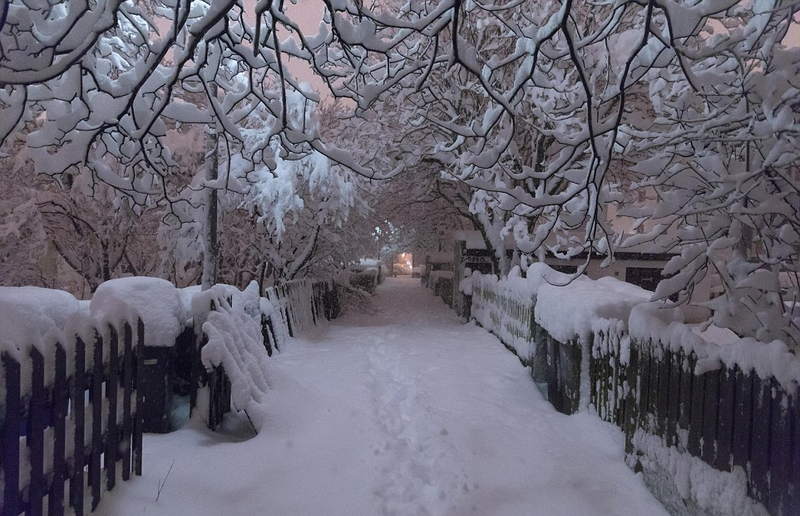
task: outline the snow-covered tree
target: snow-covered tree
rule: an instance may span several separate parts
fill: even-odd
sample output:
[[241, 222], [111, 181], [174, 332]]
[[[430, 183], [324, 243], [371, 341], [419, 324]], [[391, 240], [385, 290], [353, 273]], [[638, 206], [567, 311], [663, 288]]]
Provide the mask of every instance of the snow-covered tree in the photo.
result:
[[[645, 189], [655, 201], [627, 213], [633, 217], [663, 219], [649, 238], [690, 244], [668, 272], [682, 272], [658, 293], [681, 290], [687, 295], [706, 270], [713, 269], [724, 279], [726, 296], [714, 306], [720, 323], [727, 321], [741, 334], [796, 339], [790, 315], [780, 297], [780, 278], [797, 272], [797, 52], [781, 44], [800, 6], [796, 2], [712, 0], [694, 2], [617, 0], [545, 2], [518, 0], [502, 4], [463, 0], [393, 2], [327, 1], [318, 33], [305, 34], [280, 2], [259, 2], [253, 7], [236, 0], [132, 3], [103, 0], [89, 4], [56, 4], [15, 1], [3, 3], [0, 67], [0, 140], [37, 118], [45, 122], [29, 134], [28, 145], [37, 150], [37, 169], [54, 174], [77, 163], [89, 167], [98, 179], [126, 191], [136, 200], [158, 194], [170, 204], [171, 150], [165, 136], [170, 123], [216, 121], [224, 148], [253, 171], [317, 152], [368, 177], [387, 178], [428, 156], [444, 163], [451, 174], [476, 192], [471, 205], [498, 244], [510, 232], [523, 253], [604, 251], [611, 259], [619, 243], [609, 205], [627, 199], [619, 184]], [[317, 130], [288, 115], [292, 93], [316, 101], [316, 96], [300, 88], [285, 66], [288, 56], [309, 63], [336, 97], [349, 99], [357, 116], [391, 98], [398, 105], [395, 124], [411, 128], [396, 148], [358, 157], [323, 143]], [[248, 145], [242, 129], [255, 108], [271, 113], [262, 145]], [[674, 238], [663, 227], [688, 233]]]
[[[625, 246], [649, 240], [660, 248], [682, 252], [665, 271], [679, 274], [660, 287], [659, 298], [681, 290], [684, 301], [709, 269], [722, 278], [725, 295], [712, 304], [716, 321], [744, 335], [798, 342], [797, 321], [792, 318], [794, 299], [781, 298], [781, 281], [797, 284], [798, 222], [797, 196], [798, 50], [782, 44], [799, 8], [795, 2], [720, 2], [592, 2], [510, 2], [504, 6], [470, 2], [408, 3], [398, 19], [383, 9], [366, 10], [337, 3], [331, 25], [343, 35], [374, 34], [370, 40], [344, 49], [328, 62], [334, 90], [357, 101], [362, 110], [380, 102], [379, 93], [391, 88], [400, 91], [414, 114], [406, 118], [412, 123], [435, 127], [428, 134], [450, 138], [430, 150], [437, 157], [449, 152], [454, 175], [478, 191], [472, 206], [499, 235], [512, 232], [521, 251], [602, 252], [612, 258], [622, 235], [615, 232], [611, 204], [629, 201], [628, 187], [646, 192], [639, 207], [622, 212], [657, 222], [653, 230], [625, 241]], [[358, 63], [357, 80], [341, 72], [353, 61]]]
[[[274, 166], [259, 166], [245, 177], [247, 187], [244, 204], [263, 227], [259, 252], [266, 268], [265, 275], [279, 282], [290, 280], [305, 274], [321, 257], [319, 251], [321, 245], [351, 247], [339, 238], [345, 233], [342, 229], [349, 221], [351, 214], [362, 215], [366, 207], [362, 200], [352, 172], [315, 151], [299, 159], [284, 159], [279, 156], [278, 142], [274, 139], [264, 142], [264, 133], [261, 127], [266, 120], [252, 120], [247, 130], [246, 145], [259, 146], [274, 151]], [[315, 105], [299, 94], [290, 94], [287, 98], [287, 116], [313, 133], [319, 133], [320, 118]]]
[[77, 168], [65, 172], [58, 178], [32, 172], [33, 167], [25, 149], [16, 144], [7, 146], [10, 151], [0, 161], [3, 173], [0, 177], [0, 233], [3, 237], [2, 284], [33, 285], [62, 288], [83, 297], [92, 293], [102, 281], [125, 275], [154, 275], [160, 272], [159, 254], [154, 236], [161, 215], [151, 208], [135, 210], [130, 199], [104, 184], [95, 183], [89, 171]]
[[654, 116], [647, 130], [622, 125], [620, 131], [629, 154], [646, 158], [631, 168], [636, 174], [636, 188], [647, 188], [657, 196], [657, 202], [638, 203], [621, 212], [636, 218], [649, 217], [652, 229], [630, 239], [628, 243], [650, 239], [679, 254], [664, 271], [674, 276], [660, 284], [657, 293], [662, 298], [678, 292], [686, 299], [700, 281], [710, 274], [719, 278], [723, 294], [707, 305], [713, 309], [715, 323], [764, 341], [780, 339], [800, 348], [800, 320], [797, 309], [800, 262], [800, 87], [800, 49], [782, 45], [798, 5], [767, 2], [732, 6], [727, 12], [711, 13], [707, 20], [688, 10], [682, 11], [694, 29], [676, 28], [670, 40], [655, 40], [651, 45], [653, 52], [667, 52], [669, 42], [677, 56], [664, 66], [646, 72]]

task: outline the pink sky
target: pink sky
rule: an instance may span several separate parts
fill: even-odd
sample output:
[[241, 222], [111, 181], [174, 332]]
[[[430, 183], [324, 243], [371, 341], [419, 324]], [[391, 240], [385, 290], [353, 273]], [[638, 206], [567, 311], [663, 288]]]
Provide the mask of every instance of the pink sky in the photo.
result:
[[[300, 26], [304, 33], [311, 34], [317, 33], [322, 16], [323, 8], [323, 2], [319, 0], [300, 0], [297, 4], [287, 3], [287, 14]], [[292, 60], [289, 65], [292, 72], [298, 80], [311, 84], [313, 88], [320, 92], [325, 92], [325, 88], [321, 79], [315, 75], [305, 61], [297, 60]]]

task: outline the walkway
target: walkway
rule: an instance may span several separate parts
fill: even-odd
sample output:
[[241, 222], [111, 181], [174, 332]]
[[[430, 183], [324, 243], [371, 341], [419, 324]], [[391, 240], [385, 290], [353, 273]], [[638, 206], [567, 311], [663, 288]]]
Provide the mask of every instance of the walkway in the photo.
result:
[[378, 289], [376, 314], [347, 316], [292, 344], [274, 359], [272, 421], [260, 434], [250, 439], [245, 422], [232, 420], [225, 431], [214, 435], [195, 421], [176, 433], [145, 436], [145, 476], [118, 486], [98, 507], [101, 516], [140, 515], [395, 516], [559, 516], [658, 516], [667, 514], [623, 461], [621, 433], [589, 415], [563, 416], [541, 398], [525, 368], [495, 338], [473, 324], [463, 325], [442, 302], [420, 287], [418, 279], [389, 279]]

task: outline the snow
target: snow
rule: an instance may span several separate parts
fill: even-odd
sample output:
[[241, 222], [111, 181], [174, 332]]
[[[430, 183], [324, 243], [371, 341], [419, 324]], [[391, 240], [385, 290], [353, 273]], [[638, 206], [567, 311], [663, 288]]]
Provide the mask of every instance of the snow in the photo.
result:
[[647, 490], [642, 480], [625, 465], [622, 434], [617, 429], [588, 414], [566, 416], [555, 411], [540, 395], [525, 368], [491, 335], [472, 324], [460, 324], [458, 317], [413, 278], [387, 278], [374, 299], [378, 310], [374, 315], [355, 314], [320, 327], [303, 339], [295, 339], [269, 361], [271, 389], [265, 403], [265, 424], [255, 437], [244, 418], [228, 415], [221, 431], [215, 434], [194, 418], [186, 428], [169, 434], [144, 436], [144, 475], [117, 485], [96, 510], [97, 516], [158, 515], [180, 516], [273, 514], [282, 516], [341, 515], [504, 515], [660, 516], [668, 514]]
[[163, 279], [146, 277], [131, 277], [110, 280], [101, 284], [93, 296], [90, 306], [91, 314], [96, 318], [113, 322], [121, 320], [133, 320], [135, 315], [141, 317], [145, 327], [145, 345], [153, 347], [171, 347], [184, 328], [184, 323], [189, 317], [180, 292], [173, 284]]
[[438, 270], [434, 270], [429, 273], [429, 277], [431, 281], [435, 284], [439, 279], [447, 279], [452, 280], [454, 276], [454, 272], [452, 271]]
[[560, 286], [544, 283], [537, 289], [537, 300], [535, 312], [536, 322], [558, 341], [565, 342], [577, 340], [587, 343], [593, 332], [592, 323], [600, 318], [626, 321], [633, 306], [649, 301], [652, 293], [641, 288], [609, 277], [593, 280], [581, 275], [568, 285]]
[[680, 451], [675, 447], [667, 447], [661, 438], [638, 430], [633, 439], [634, 448], [641, 453], [639, 459], [644, 469], [655, 474], [662, 471], [667, 473], [674, 484], [674, 491], [683, 499], [690, 499], [696, 502], [700, 509], [711, 514], [723, 514], [727, 516], [769, 516], [766, 508], [748, 496], [747, 473], [738, 465], [730, 473], [716, 470], [698, 458]]
[[486, 245], [480, 232], [480, 231], [459, 230], [454, 233], [454, 241], [464, 241], [465, 243], [466, 249], [473, 249], [486, 250]]
[[51, 330], [63, 331], [67, 326], [69, 319], [74, 315], [81, 312], [81, 307], [77, 299], [66, 291], [33, 287], [0, 287], [0, 345], [0, 351], [13, 351], [22, 347], [36, 344], [41, 337]]
[[740, 338], [731, 331], [711, 326], [704, 331], [682, 323], [682, 317], [679, 309], [664, 309], [651, 304], [640, 304], [633, 309], [629, 321], [629, 329], [631, 337], [656, 342], [662, 346], [676, 351], [681, 349], [688, 354], [694, 352], [698, 359], [695, 374], [702, 374], [724, 366], [730, 369], [738, 366], [744, 373], [755, 372], [761, 379], [774, 378], [786, 393], [794, 393], [800, 383], [800, 359], [784, 342], [777, 340], [767, 343], [757, 341], [752, 338]]
[[[20, 390], [23, 397], [30, 393], [32, 377], [31, 362], [28, 358], [31, 351], [35, 346], [46, 359], [51, 354], [48, 350], [53, 350], [57, 341], [68, 347], [72, 340], [65, 338], [68, 332], [79, 329], [80, 324], [85, 318], [80, 315], [85, 313], [77, 299], [65, 291], [33, 287], [0, 287], [0, 353], [7, 353], [20, 363]], [[4, 378], [0, 377], [0, 399], [5, 400], [6, 392], [6, 383]], [[53, 367], [46, 367], [45, 374], [47, 381], [53, 376]], [[4, 372], [4, 366], [0, 365], [0, 370]]]
[[454, 254], [451, 252], [436, 252], [428, 254], [427, 263], [436, 264], [452, 264], [454, 261]]
[[269, 393], [269, 374], [267, 362], [268, 356], [261, 332], [261, 299], [258, 295], [258, 284], [253, 281], [243, 293], [234, 287], [226, 285], [216, 285], [194, 297], [193, 308], [195, 314], [201, 313], [213, 304], [215, 309], [203, 314], [202, 329], [208, 340], [201, 350], [201, 360], [207, 371], [222, 365], [231, 383], [231, 400], [235, 409], [245, 412], [256, 431], [260, 430], [265, 420], [264, 404]]
[[[506, 344], [512, 347], [521, 359], [526, 360], [532, 357], [534, 348], [531, 332], [531, 315], [534, 308], [535, 291], [528, 282], [515, 278], [498, 280], [496, 276], [475, 273], [461, 282], [459, 287], [466, 295], [473, 295], [471, 315], [479, 324], [496, 335]], [[485, 292], [493, 292], [495, 296], [487, 296]]]

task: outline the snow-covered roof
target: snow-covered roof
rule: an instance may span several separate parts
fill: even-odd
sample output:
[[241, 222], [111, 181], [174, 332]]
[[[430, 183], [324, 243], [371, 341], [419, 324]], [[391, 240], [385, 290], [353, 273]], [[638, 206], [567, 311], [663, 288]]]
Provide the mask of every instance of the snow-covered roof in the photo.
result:
[[480, 232], [475, 230], [459, 230], [454, 233], [454, 240], [459, 241], [464, 241], [467, 249], [478, 249], [485, 250], [486, 246], [483, 238]]
[[437, 252], [428, 254], [427, 263], [437, 263], [441, 264], [446, 263], [454, 263], [454, 254], [451, 252]]

